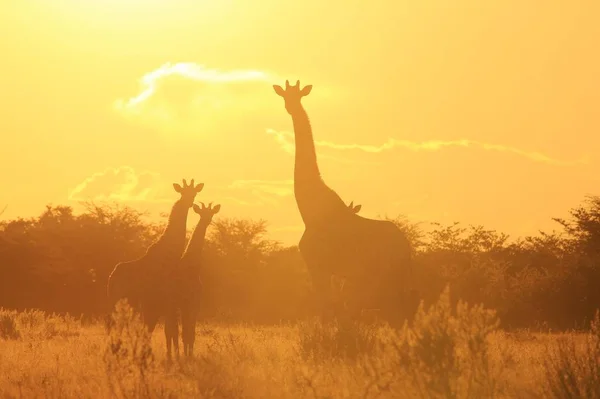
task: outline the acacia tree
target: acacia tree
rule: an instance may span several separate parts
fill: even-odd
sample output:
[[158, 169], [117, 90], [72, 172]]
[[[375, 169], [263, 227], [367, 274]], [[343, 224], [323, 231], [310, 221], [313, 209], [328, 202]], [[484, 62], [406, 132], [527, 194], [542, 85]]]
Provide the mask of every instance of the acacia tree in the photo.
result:
[[562, 284], [558, 285], [555, 290], [556, 297], [561, 298], [561, 303], [557, 304], [564, 313], [567, 320], [575, 319], [580, 322], [587, 322], [592, 318], [595, 311], [600, 305], [600, 262], [600, 196], [586, 196], [582, 205], [570, 210], [568, 219], [554, 218], [554, 220], [562, 226], [566, 236], [564, 247], [565, 251], [565, 259], [563, 263], [565, 267], [562, 271]]
[[114, 204], [99, 205], [92, 203], [84, 203], [85, 212], [76, 216], [70, 206], [48, 206], [38, 218], [10, 220], [1, 224], [6, 243], [0, 249], [0, 280], [3, 286], [0, 290], [0, 306], [20, 308], [33, 307], [45, 310], [81, 314], [97, 314], [106, 311], [106, 282], [111, 269], [119, 261], [141, 255], [153, 235], [149, 225], [141, 220], [142, 214], [130, 208]]

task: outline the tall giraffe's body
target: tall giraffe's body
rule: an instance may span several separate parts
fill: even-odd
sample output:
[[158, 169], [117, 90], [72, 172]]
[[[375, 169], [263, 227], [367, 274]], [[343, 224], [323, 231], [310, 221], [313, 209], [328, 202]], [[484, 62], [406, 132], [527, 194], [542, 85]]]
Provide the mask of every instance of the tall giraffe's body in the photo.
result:
[[109, 299], [112, 308], [119, 299], [125, 298], [134, 309], [142, 312], [144, 321], [151, 332], [154, 328], [160, 315], [158, 310], [160, 299], [156, 294], [160, 288], [161, 276], [165, 274], [165, 268], [172, 267], [180, 258], [185, 247], [187, 214], [196, 196], [203, 188], [203, 182], [195, 186], [193, 178], [189, 186], [183, 180], [183, 187], [178, 184], [173, 184], [174, 190], [181, 194], [180, 200], [176, 201], [171, 210], [166, 228], [161, 235], [147, 250], [143, 256], [135, 260], [118, 263], [114, 268], [108, 279], [107, 292]]
[[358, 215], [322, 180], [319, 170], [311, 125], [307, 114], [301, 103], [301, 98], [309, 94], [313, 86], [300, 87], [299, 82], [293, 87], [286, 80], [286, 90], [275, 84], [275, 92], [285, 100], [285, 108], [292, 118], [295, 141], [294, 192], [298, 208], [305, 226], [305, 231], [299, 243], [299, 249], [310, 273], [320, 304], [331, 306], [331, 279], [333, 275], [344, 278], [344, 293], [349, 309], [354, 312], [367, 308], [380, 308], [383, 314], [399, 316], [406, 297], [408, 272], [411, 266], [411, 248], [408, 240], [393, 222], [365, 218]]
[[167, 357], [171, 358], [171, 349], [173, 345], [177, 356], [179, 350], [178, 337], [179, 333], [177, 315], [177, 309], [181, 311], [182, 335], [185, 356], [192, 356], [195, 339], [195, 330], [201, 286], [200, 279], [200, 270], [202, 263], [202, 257], [206, 233], [208, 227], [212, 221], [213, 216], [220, 211], [221, 206], [211, 204], [207, 207], [202, 203], [202, 207], [194, 204], [193, 209], [200, 217], [186, 248], [175, 270], [170, 283], [171, 295], [171, 301], [165, 315], [165, 333], [167, 344]]

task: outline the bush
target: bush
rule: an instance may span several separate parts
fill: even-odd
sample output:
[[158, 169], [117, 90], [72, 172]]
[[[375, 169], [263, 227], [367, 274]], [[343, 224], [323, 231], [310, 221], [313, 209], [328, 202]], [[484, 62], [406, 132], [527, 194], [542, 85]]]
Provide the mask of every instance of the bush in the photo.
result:
[[485, 309], [481, 306], [470, 306], [460, 300], [454, 313], [450, 303], [450, 291], [448, 285], [434, 304], [426, 310], [423, 303], [419, 306], [412, 328], [406, 324], [391, 343], [395, 358], [395, 373], [400, 381], [408, 381], [413, 389], [411, 396], [434, 398], [491, 398], [504, 390], [499, 377], [503, 371], [503, 362], [497, 363], [492, 359], [488, 340], [491, 334], [497, 330], [499, 323], [494, 311]]
[[553, 347], [547, 347], [547, 356], [544, 362], [545, 370], [545, 385], [543, 389], [545, 397], [561, 399], [580, 398], [600, 398], [600, 312], [597, 311], [591, 323], [591, 330], [581, 336], [574, 334], [565, 335], [559, 338], [557, 345]]
[[17, 326], [16, 319], [17, 312], [6, 310], [0, 307], [0, 339], [18, 339], [20, 336]]
[[[588, 197], [582, 205], [571, 210], [569, 220], [556, 219], [561, 230], [510, 241], [507, 235], [479, 226], [465, 226], [455, 223], [445, 226], [434, 223], [432, 231], [421, 230], [422, 224], [408, 222], [405, 218], [390, 219], [406, 233], [414, 248], [414, 265], [409, 286], [428, 304], [434, 303], [447, 283], [453, 287], [454, 301], [459, 298], [469, 303], [482, 303], [485, 307], [497, 310], [505, 328], [534, 328], [542, 324], [554, 329], [566, 329], [580, 327], [593, 316], [600, 299], [600, 203], [600, 197]], [[116, 263], [141, 256], [164, 227], [164, 223], [149, 223], [143, 220], [144, 213], [122, 205], [86, 203], [83, 212], [76, 215], [69, 206], [48, 206], [38, 217], [0, 221], [0, 307], [22, 311], [35, 308], [48, 313], [68, 314], [89, 319], [110, 314], [106, 288], [108, 276]], [[202, 270], [201, 317], [215, 320], [269, 324], [292, 322], [315, 315], [317, 311], [310, 276], [296, 246], [284, 247], [268, 238], [266, 221], [220, 218], [210, 225]], [[66, 333], [50, 319], [45, 319], [43, 328], [49, 336]], [[18, 321], [4, 317], [4, 329], [19, 328]]]
[[312, 359], [317, 361], [321, 361], [331, 359], [355, 359], [362, 355], [369, 355], [374, 353], [379, 342], [377, 328], [373, 325], [364, 324], [358, 321], [350, 320], [346, 319], [341, 322], [336, 320], [328, 323], [324, 323], [316, 319], [306, 322], [299, 323], [299, 346], [300, 352], [305, 359]]
[[150, 394], [148, 377], [155, 365], [150, 339], [150, 334], [138, 316], [128, 304], [126, 300], [119, 300], [112, 315], [104, 352], [104, 360], [109, 387], [113, 397], [148, 397]]
[[39, 310], [28, 310], [21, 312], [11, 311], [0, 308], [0, 338], [32, 340], [33, 339], [42, 339], [47, 340], [57, 338], [66, 338], [79, 335], [81, 330], [81, 323], [69, 316], [64, 316], [53, 314], [49, 315]]

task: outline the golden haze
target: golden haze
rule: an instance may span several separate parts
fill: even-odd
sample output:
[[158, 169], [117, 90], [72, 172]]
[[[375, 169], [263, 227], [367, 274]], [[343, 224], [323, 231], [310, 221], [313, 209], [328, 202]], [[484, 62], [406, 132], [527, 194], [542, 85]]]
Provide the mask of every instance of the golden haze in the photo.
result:
[[473, 223], [519, 235], [551, 227], [551, 221], [600, 187], [595, 155], [600, 151], [599, 82], [600, 58], [597, 51], [599, 4], [595, 2], [550, 2], [542, 8], [534, 2], [509, 1], [481, 4], [460, 0], [450, 7], [442, 0], [414, 2], [315, 1], [293, 2], [260, 1], [109, 1], [54, 1], [0, 2], [2, 62], [0, 66], [2, 151], [1, 164], [2, 205], [8, 204], [4, 218], [38, 215], [47, 203], [76, 205], [80, 199], [110, 199], [157, 213], [167, 211], [173, 196], [170, 183], [193, 177], [207, 184], [201, 200], [221, 202], [228, 216], [268, 219], [274, 237], [294, 244], [300, 236], [301, 223], [292, 194], [293, 143], [289, 118], [270, 86], [287, 78], [315, 86], [305, 104], [313, 122], [322, 172], [327, 183], [343, 197], [361, 204], [364, 216], [405, 214], [412, 220]]

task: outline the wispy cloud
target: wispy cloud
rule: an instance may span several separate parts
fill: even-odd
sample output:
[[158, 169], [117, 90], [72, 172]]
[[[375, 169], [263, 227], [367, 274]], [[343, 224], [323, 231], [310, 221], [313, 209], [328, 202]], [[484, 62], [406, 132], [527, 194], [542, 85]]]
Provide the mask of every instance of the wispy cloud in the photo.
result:
[[220, 198], [231, 201], [239, 205], [250, 206], [279, 205], [280, 200], [293, 194], [293, 180], [236, 180], [221, 189], [221, 194]]
[[69, 195], [69, 200], [96, 200], [100, 201], [104, 200], [125, 201], [156, 201], [158, 202], [169, 201], [163, 194], [165, 190], [165, 184], [161, 182], [160, 176], [156, 173], [147, 171], [137, 172], [130, 166], [122, 166], [114, 168], [108, 168], [101, 172], [94, 173], [72, 189]]
[[[143, 76], [140, 81], [141, 85], [141, 92], [135, 96], [128, 99], [120, 99], [116, 101], [116, 106], [121, 109], [130, 109], [135, 108], [150, 100], [154, 97], [162, 95], [161, 90], [170, 91], [168, 94], [176, 94], [167, 86], [174, 86], [178, 80], [183, 79], [189, 82], [197, 82], [205, 85], [216, 84], [220, 85], [225, 84], [235, 84], [253, 82], [258, 82], [265, 83], [274, 81], [269, 74], [256, 70], [241, 70], [223, 71], [216, 69], [209, 69], [202, 65], [191, 63], [166, 63], [157, 69]], [[183, 94], [184, 89], [178, 94]], [[219, 106], [216, 102], [213, 106]]]
[[[582, 164], [589, 164], [589, 159], [585, 157], [578, 160], [566, 161], [553, 158], [536, 151], [527, 151], [513, 147], [465, 139], [445, 141], [439, 140], [434, 140], [419, 142], [415, 142], [406, 140], [388, 139], [385, 143], [378, 145], [352, 144], [342, 144], [325, 141], [315, 140], [315, 145], [319, 147], [328, 148], [336, 150], [355, 150], [370, 153], [380, 153], [400, 149], [404, 149], [415, 152], [424, 151], [438, 151], [448, 148], [456, 147], [461, 148], [473, 148], [514, 154], [535, 161], [555, 165], [560, 165], [564, 166]], [[271, 129], [267, 129], [267, 133], [273, 136], [284, 151], [293, 154], [295, 149], [293, 133]]]
[[235, 189], [246, 189], [259, 191], [282, 197], [291, 195], [293, 187], [293, 180], [280, 180], [276, 181], [262, 180], [236, 180], [229, 185], [228, 188]]
[[[126, 97], [117, 99], [113, 105], [118, 113], [131, 121], [149, 126], [155, 129], [181, 134], [192, 133], [196, 136], [205, 130], [223, 129], [224, 125], [235, 123], [246, 125], [254, 119], [270, 115], [276, 103], [280, 112], [284, 112], [283, 103], [272, 90], [272, 84], [282, 84], [286, 79], [272, 72], [253, 69], [243, 69], [227, 70], [208, 67], [204, 65], [190, 62], [167, 63], [141, 77], [139, 81], [140, 87], [138, 92]], [[323, 100], [331, 104], [340, 94], [339, 88], [334, 90], [325, 84], [319, 84], [319, 90], [311, 94], [311, 102]], [[262, 129], [262, 123], [256, 127]]]
[[231, 120], [230, 114], [241, 115], [245, 112], [255, 112], [268, 106], [273, 95], [270, 91], [270, 85], [281, 80], [269, 72], [249, 69], [231, 70], [211, 69], [197, 63], [167, 63], [140, 78], [140, 91], [131, 97], [118, 99], [114, 104], [116, 110], [125, 117], [134, 121], [169, 130], [185, 131], [202, 127], [213, 126], [220, 122]]

